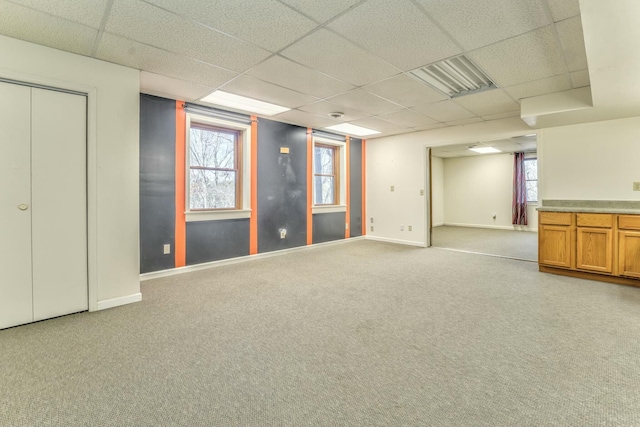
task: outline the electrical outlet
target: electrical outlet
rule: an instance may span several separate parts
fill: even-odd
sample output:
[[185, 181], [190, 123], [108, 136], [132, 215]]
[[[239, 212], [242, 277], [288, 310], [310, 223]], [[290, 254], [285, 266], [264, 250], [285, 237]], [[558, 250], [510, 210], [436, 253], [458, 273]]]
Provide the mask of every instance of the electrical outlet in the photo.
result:
[[372, 216], [370, 219], [370, 223], [373, 224], [374, 223], [374, 219]]
[[170, 254], [171, 252], [171, 245], [169, 244], [164, 244], [163, 247], [163, 254]]
[[345, 223], [345, 229], [348, 230], [349, 228], [349, 224], [347, 223]]
[[390, 191], [393, 192], [395, 191], [395, 186], [393, 185], [390, 186]]
[[400, 225], [400, 231], [404, 231], [404, 225]]
[[425, 192], [425, 191], [424, 189], [420, 189], [420, 196], [424, 196]]
[[412, 231], [412, 227], [410, 224], [408, 227], [408, 231]]
[[640, 191], [640, 182], [633, 182], [633, 191]]
[[285, 239], [286, 238], [287, 230], [283, 228], [279, 230], [280, 234], [280, 238], [283, 239]]
[[370, 228], [370, 231], [373, 232], [374, 231], [374, 227], [373, 224]]

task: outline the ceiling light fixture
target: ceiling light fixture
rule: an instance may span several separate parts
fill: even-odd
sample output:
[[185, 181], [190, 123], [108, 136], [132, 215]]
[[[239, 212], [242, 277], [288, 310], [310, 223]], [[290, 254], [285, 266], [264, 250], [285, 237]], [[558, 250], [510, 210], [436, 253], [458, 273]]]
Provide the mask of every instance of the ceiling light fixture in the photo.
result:
[[492, 147], [487, 147], [483, 146], [481, 147], [475, 146], [467, 148], [471, 151], [473, 151], [477, 153], [482, 154], [500, 153], [502, 151]]
[[281, 106], [226, 92], [218, 90], [200, 99], [200, 101], [208, 103], [227, 107], [266, 116], [270, 116], [291, 110], [289, 108]]
[[345, 115], [344, 114], [343, 112], [333, 112], [329, 113], [329, 116], [335, 119], [341, 118]]
[[380, 132], [348, 123], [344, 123], [342, 124], [335, 125], [328, 127], [324, 128], [327, 129], [332, 130], [347, 134], [358, 136], [366, 136], [375, 134], [379, 134]]
[[495, 88], [496, 86], [487, 75], [482, 72], [479, 68], [463, 55], [438, 62], [412, 71], [411, 70], [410, 74], [452, 98]]

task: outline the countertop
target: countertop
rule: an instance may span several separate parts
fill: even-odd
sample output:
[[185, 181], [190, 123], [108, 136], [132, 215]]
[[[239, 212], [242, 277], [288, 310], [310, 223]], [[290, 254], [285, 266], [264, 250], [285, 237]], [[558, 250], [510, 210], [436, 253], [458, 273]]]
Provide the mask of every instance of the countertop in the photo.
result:
[[541, 204], [536, 210], [546, 212], [566, 212], [589, 213], [601, 213], [624, 214], [629, 214], [640, 215], [640, 201], [604, 200], [543, 200]]

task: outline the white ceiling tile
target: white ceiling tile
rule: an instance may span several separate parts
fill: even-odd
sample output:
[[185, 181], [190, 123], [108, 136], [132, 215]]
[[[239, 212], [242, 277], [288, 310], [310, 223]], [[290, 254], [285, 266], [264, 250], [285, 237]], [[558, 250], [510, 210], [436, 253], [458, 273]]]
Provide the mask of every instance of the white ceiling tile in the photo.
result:
[[329, 75], [357, 86], [365, 85], [398, 74], [398, 70], [379, 58], [366, 52], [343, 38], [326, 30], [322, 29], [304, 38], [281, 52], [282, 55], [304, 65], [318, 70]]
[[398, 125], [376, 117], [367, 117], [359, 120], [351, 121], [352, 124], [381, 132], [398, 131], [405, 129], [406, 127]]
[[525, 33], [552, 23], [546, 11], [546, 0], [418, 0], [432, 18], [446, 28], [450, 35], [462, 45], [465, 50], [470, 50]]
[[416, 80], [404, 74], [401, 74], [385, 80], [368, 85], [362, 88], [369, 92], [406, 107], [412, 107], [419, 104], [439, 101], [448, 99], [448, 97], [427, 85]]
[[468, 124], [476, 123], [485, 121], [482, 118], [478, 117], [474, 117], [470, 118], [444, 122], [449, 126], [460, 126]]
[[570, 73], [572, 82], [574, 88], [584, 87], [585, 86], [589, 86], [590, 84], [589, 71], [587, 69], [578, 71]]
[[49, 0], [45, 1], [41, 0], [9, 0], [13, 3], [18, 4], [56, 16], [62, 18], [86, 25], [99, 30], [108, 0], [59, 0], [53, 1]]
[[436, 123], [431, 125], [421, 126], [416, 127], [413, 129], [417, 131], [421, 131], [437, 129], [445, 127], [446, 127], [450, 126], [444, 123]]
[[311, 17], [319, 22], [323, 22], [352, 7], [362, 0], [324, 0], [320, 1], [298, 0], [280, 0], [284, 3]]
[[379, 118], [386, 120], [398, 125], [409, 127], [417, 127], [433, 125], [438, 122], [426, 116], [416, 112], [408, 109], [404, 109], [396, 112], [380, 115]]
[[369, 0], [353, 9], [329, 24], [330, 28], [371, 52], [385, 59], [395, 66], [406, 71], [461, 53], [460, 48], [418, 8], [411, 1], [401, 0]]
[[98, 33], [96, 29], [60, 18], [22, 6], [7, 2], [0, 2], [0, 34], [38, 44], [83, 55], [90, 55]]
[[493, 114], [485, 115], [482, 116], [482, 119], [487, 121], [492, 120], [496, 120], [513, 117], [519, 117], [520, 115], [520, 110], [516, 110], [518, 111], [513, 111], [502, 113]]
[[301, 110], [325, 117], [329, 117], [329, 113], [334, 112], [341, 112], [345, 115], [339, 119], [341, 123], [361, 119], [370, 115], [368, 114], [354, 109], [342, 107], [327, 101], [321, 101], [297, 108]]
[[336, 124], [335, 119], [319, 116], [306, 112], [295, 109], [270, 117], [270, 119], [296, 124], [305, 127], [311, 127], [317, 129], [324, 128]]
[[358, 108], [363, 111], [373, 115], [377, 115], [399, 110], [403, 108], [402, 106], [392, 103], [361, 89], [356, 89], [327, 99], [331, 102], [337, 105], [355, 109]]
[[520, 100], [525, 98], [553, 93], [571, 89], [571, 84], [566, 74], [560, 75], [512, 86], [510, 86], [503, 89], [516, 100]]
[[106, 27], [106, 31], [137, 41], [225, 68], [236, 71], [243, 71], [260, 62], [270, 55], [269, 52], [242, 40], [232, 37], [180, 17], [159, 8], [137, 0], [115, 0]]
[[439, 102], [427, 104], [421, 104], [414, 107], [412, 109], [428, 116], [440, 122], [446, 122], [470, 118], [475, 116], [475, 114], [468, 111], [451, 100], [447, 100]]
[[280, 56], [274, 56], [249, 70], [247, 74], [260, 79], [266, 81], [296, 90], [300, 92], [322, 98], [324, 98], [344, 92], [354, 88], [353, 85], [346, 83], [304, 66], [298, 64]]
[[469, 111], [479, 116], [495, 114], [513, 111], [519, 111], [520, 107], [518, 103], [516, 102], [500, 89], [495, 89], [473, 94], [459, 97], [453, 99], [454, 102]]
[[564, 20], [555, 24], [558, 32], [561, 44], [563, 48], [569, 71], [576, 71], [584, 69], [588, 67], [585, 47], [582, 24], [580, 15], [572, 18]]
[[146, 0], [172, 12], [212, 27], [232, 36], [238, 37], [275, 52], [288, 45], [316, 27], [316, 23], [290, 8], [275, 0], [218, 0], [214, 1], [206, 0]]
[[537, 30], [484, 47], [467, 54], [498, 86], [504, 87], [553, 76], [567, 72], [561, 47], [557, 41], [551, 25]]
[[579, 0], [548, 0], [549, 6], [551, 10], [552, 15], [555, 22], [563, 20], [580, 14]]
[[290, 108], [294, 108], [314, 102], [318, 100], [316, 97], [306, 95], [250, 77], [250, 76], [243, 75], [219, 88], [221, 90], [263, 101]]
[[156, 48], [119, 37], [108, 33], [104, 33], [96, 54], [96, 58], [130, 67], [200, 84], [204, 86], [215, 88], [237, 76], [238, 74], [215, 66], [181, 56]]
[[172, 99], [177, 99], [185, 101], [195, 101], [212, 92], [215, 88], [204, 86], [199, 84], [144, 71], [140, 72], [140, 91], [143, 93], [159, 96]]

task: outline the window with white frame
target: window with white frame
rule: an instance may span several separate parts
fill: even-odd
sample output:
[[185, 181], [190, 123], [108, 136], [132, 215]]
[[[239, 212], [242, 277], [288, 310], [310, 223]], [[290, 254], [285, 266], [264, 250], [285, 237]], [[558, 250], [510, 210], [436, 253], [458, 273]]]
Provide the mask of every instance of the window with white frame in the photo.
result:
[[344, 176], [346, 172], [346, 143], [343, 141], [337, 141], [314, 137], [313, 152], [313, 208], [315, 212], [343, 211], [346, 210], [346, 202], [345, 198], [346, 190], [346, 186]]
[[187, 221], [240, 218], [250, 216], [250, 125], [190, 114], [187, 115], [186, 168]]
[[526, 158], [524, 161], [525, 176], [526, 182], [526, 190], [527, 202], [534, 202], [534, 203], [538, 201], [538, 185], [537, 162], [537, 158]]

